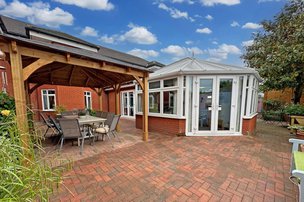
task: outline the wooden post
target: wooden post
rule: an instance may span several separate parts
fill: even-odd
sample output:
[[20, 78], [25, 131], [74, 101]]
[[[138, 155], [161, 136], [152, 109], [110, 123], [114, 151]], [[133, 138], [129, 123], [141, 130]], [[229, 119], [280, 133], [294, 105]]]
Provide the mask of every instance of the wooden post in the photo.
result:
[[102, 107], [103, 104], [102, 99], [102, 95], [103, 91], [101, 87], [99, 90], [98, 88], [98, 94], [99, 106], [99, 110], [102, 111], [103, 109], [103, 105]]
[[27, 113], [26, 100], [25, 89], [23, 77], [22, 61], [20, 53], [19, 53], [17, 45], [15, 41], [12, 41], [9, 47], [10, 57], [11, 66], [12, 78], [14, 95], [16, 108], [16, 119], [18, 128], [21, 132], [21, 136], [20, 137], [24, 148], [27, 148], [29, 145], [29, 141]]
[[143, 114], [142, 118], [143, 128], [143, 140], [146, 141], [148, 140], [148, 96], [149, 98], [148, 91], [148, 78], [146, 75], [143, 79], [143, 93], [142, 97], [143, 101]]
[[[115, 92], [115, 113], [116, 115], [120, 114], [121, 110], [120, 112], [120, 87], [121, 85], [119, 84], [117, 84], [114, 86], [115, 90], [114, 88]], [[120, 131], [120, 126], [118, 123], [116, 129], [119, 133]]]

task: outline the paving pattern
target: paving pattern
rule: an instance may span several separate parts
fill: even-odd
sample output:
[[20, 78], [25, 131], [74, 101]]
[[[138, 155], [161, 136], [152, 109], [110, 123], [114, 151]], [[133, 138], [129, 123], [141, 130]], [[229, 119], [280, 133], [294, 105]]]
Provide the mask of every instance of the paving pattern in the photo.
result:
[[[80, 160], [75, 163], [71, 171], [65, 173], [64, 185], [51, 196], [51, 201], [234, 201], [297, 201], [297, 187], [289, 181], [290, 153], [291, 146], [288, 142], [288, 130], [279, 126], [267, 125], [262, 122], [258, 122], [258, 134], [254, 136], [222, 137], [178, 137], [151, 133], [149, 142], [140, 142], [134, 145], [99, 154], [95, 156]], [[131, 130], [130, 121], [122, 129]], [[139, 131], [134, 129], [134, 133], [139, 135]]]

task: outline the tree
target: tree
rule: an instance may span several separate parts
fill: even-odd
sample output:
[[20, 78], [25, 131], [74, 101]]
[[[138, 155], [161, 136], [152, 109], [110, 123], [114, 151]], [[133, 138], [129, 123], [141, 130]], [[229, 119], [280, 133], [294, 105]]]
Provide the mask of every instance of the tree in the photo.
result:
[[253, 35], [253, 44], [245, 48], [245, 52], [242, 57], [249, 67], [256, 68], [261, 76], [264, 78], [263, 89], [266, 90], [282, 90], [286, 88], [292, 88], [294, 91], [294, 96], [293, 100], [295, 104], [300, 102], [300, 100], [304, 87], [304, 0], [292, 0], [286, 4], [280, 13], [271, 21], [264, 21], [261, 23], [264, 29]]

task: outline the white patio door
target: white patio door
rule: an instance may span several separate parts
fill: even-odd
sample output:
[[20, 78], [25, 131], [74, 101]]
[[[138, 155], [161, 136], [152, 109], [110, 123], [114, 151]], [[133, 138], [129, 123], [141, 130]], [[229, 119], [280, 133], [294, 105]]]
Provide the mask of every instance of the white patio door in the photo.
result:
[[232, 77], [228, 77], [216, 76], [208, 77], [197, 77], [194, 88], [194, 92], [196, 92], [195, 98], [193, 101], [194, 110], [193, 111], [193, 135], [227, 135], [231, 134], [235, 132], [235, 118], [236, 112], [235, 107], [236, 97], [235, 95], [236, 91], [235, 86], [236, 78]]
[[134, 110], [134, 105], [135, 107], [134, 100], [134, 91], [126, 91], [121, 93], [122, 97], [121, 95], [122, 100], [121, 105], [122, 113], [121, 111], [122, 116], [126, 117], [130, 117], [134, 118], [135, 113]]

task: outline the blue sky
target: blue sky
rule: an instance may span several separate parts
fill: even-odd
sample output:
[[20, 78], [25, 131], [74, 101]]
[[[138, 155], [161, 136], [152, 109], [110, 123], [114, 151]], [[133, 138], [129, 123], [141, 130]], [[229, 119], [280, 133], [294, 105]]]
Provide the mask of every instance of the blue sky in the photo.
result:
[[240, 58], [245, 45], [250, 45], [253, 33], [259, 30], [261, 21], [272, 19], [283, 7], [287, 0], [56, 0], [46, 1], [0, 0], [0, 14], [5, 15], [41, 26], [59, 30], [78, 37], [93, 43], [142, 57], [150, 61], [155, 60], [167, 64], [175, 61], [181, 58], [193, 55], [198, 58], [223, 63], [245, 66]]

